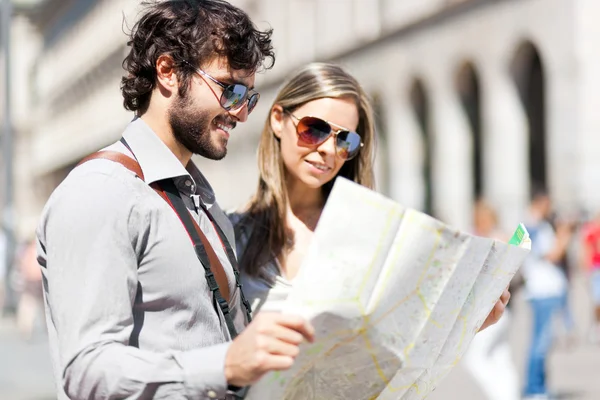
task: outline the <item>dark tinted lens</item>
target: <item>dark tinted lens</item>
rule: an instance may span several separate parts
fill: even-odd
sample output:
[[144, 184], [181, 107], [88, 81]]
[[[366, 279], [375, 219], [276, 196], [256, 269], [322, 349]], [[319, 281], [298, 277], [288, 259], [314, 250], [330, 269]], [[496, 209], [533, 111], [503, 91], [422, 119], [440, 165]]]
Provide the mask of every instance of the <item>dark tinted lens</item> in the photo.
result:
[[233, 84], [235, 85], [230, 85], [226, 88], [225, 88], [221, 97], [221, 106], [227, 110], [236, 109], [241, 107], [246, 99], [248, 91], [248, 89], [246, 86], [239, 84]]
[[342, 131], [337, 136], [337, 149], [339, 156], [347, 160], [354, 158], [358, 153], [360, 149], [361, 141], [360, 135], [354, 132]]
[[329, 136], [331, 132], [331, 128], [328, 123], [318, 118], [312, 117], [304, 117], [298, 122], [297, 131], [300, 140], [309, 145], [317, 145], [323, 143]]
[[260, 96], [258, 93], [255, 93], [251, 95], [248, 101], [248, 114], [252, 112], [259, 100]]

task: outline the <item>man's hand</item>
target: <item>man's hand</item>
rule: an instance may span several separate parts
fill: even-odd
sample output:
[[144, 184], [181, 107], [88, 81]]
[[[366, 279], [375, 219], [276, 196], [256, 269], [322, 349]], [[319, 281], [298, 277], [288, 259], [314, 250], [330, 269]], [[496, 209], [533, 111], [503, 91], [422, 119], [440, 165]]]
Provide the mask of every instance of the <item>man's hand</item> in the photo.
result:
[[497, 323], [502, 316], [506, 307], [511, 296], [511, 295], [507, 287], [484, 322], [479, 331], [479, 332], [496, 323]]
[[301, 317], [276, 313], [265, 312], [259, 314], [248, 326], [232, 343], [227, 353], [225, 361], [225, 376], [228, 384], [241, 387], [254, 383], [269, 371], [285, 370], [290, 368], [299, 352], [299, 345], [305, 340], [312, 342], [314, 338], [314, 329], [311, 324]]

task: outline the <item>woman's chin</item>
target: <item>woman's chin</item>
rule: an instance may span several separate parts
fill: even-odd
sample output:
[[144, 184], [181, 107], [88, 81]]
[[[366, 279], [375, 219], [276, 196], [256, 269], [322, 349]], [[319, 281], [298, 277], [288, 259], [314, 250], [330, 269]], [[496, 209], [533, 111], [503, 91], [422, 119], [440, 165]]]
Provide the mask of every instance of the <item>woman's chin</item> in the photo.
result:
[[312, 189], [318, 189], [329, 182], [335, 177], [333, 176], [322, 176], [318, 177], [314, 176], [306, 176], [302, 178], [302, 182], [308, 187]]

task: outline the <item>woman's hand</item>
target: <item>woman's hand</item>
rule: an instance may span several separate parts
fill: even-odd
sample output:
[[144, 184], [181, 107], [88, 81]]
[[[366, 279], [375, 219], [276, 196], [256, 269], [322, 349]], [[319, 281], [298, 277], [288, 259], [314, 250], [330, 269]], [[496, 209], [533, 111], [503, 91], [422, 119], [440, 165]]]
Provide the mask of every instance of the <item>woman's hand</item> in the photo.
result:
[[496, 323], [497, 323], [502, 316], [506, 307], [511, 296], [508, 287], [507, 287], [484, 322], [479, 331], [479, 332]]

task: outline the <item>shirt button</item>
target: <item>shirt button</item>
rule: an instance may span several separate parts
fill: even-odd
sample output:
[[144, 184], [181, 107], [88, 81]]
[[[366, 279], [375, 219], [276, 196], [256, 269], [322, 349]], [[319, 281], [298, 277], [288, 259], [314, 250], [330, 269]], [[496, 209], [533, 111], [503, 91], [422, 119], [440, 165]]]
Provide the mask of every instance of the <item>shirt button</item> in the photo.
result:
[[210, 389], [207, 393], [208, 397], [212, 399], [216, 399], [217, 397], [217, 393], [215, 391], [211, 390]]

